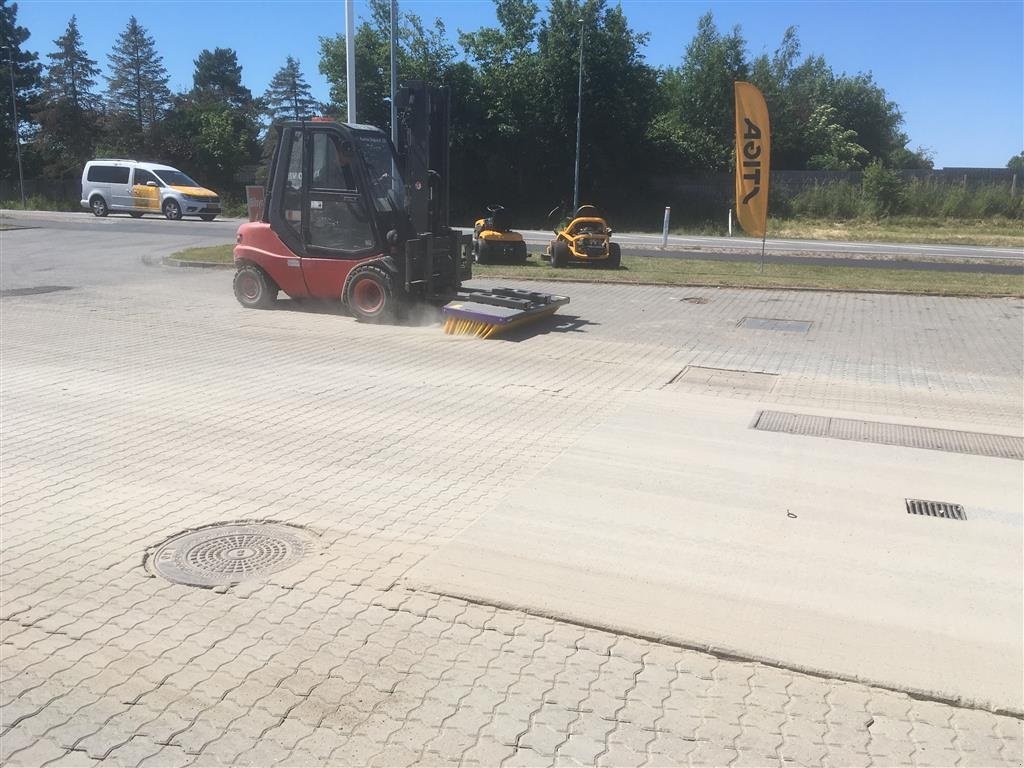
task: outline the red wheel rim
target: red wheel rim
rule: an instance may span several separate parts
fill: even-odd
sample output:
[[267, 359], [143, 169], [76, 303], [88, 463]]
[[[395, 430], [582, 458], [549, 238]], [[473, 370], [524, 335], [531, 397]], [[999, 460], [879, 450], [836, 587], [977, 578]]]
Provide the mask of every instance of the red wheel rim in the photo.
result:
[[374, 280], [370, 278], [362, 278], [357, 281], [353, 287], [352, 294], [354, 303], [359, 310], [366, 314], [373, 314], [381, 310], [385, 302], [385, 295], [380, 285]]
[[256, 278], [249, 274], [244, 274], [239, 279], [239, 288], [242, 295], [247, 301], [254, 301], [259, 297], [260, 291], [260, 287]]

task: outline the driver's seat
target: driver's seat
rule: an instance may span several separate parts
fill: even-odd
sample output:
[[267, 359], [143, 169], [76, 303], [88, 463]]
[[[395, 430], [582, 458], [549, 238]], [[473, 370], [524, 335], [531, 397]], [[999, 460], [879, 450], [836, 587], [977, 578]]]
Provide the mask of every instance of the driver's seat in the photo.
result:
[[511, 229], [511, 216], [503, 206], [496, 206], [491, 212], [491, 216], [485, 219], [486, 228], [493, 231], [505, 232]]

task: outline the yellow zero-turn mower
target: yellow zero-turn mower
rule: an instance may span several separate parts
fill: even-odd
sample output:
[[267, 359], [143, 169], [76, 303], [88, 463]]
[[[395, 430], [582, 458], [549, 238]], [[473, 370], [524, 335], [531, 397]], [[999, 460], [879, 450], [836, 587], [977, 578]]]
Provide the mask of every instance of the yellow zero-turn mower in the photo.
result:
[[550, 260], [552, 267], [559, 268], [575, 263], [618, 269], [621, 264], [621, 252], [618, 244], [610, 241], [612, 231], [605, 220], [593, 205], [581, 205], [568, 221], [561, 217], [562, 208], [558, 207], [550, 212], [548, 218], [550, 222], [556, 219], [562, 219], [553, 228], [556, 238], [550, 242], [544, 258]]
[[472, 244], [474, 259], [478, 264], [501, 263], [525, 263], [528, 257], [527, 247], [522, 235], [511, 228], [511, 216], [502, 205], [492, 205], [487, 208], [490, 215], [475, 222]]

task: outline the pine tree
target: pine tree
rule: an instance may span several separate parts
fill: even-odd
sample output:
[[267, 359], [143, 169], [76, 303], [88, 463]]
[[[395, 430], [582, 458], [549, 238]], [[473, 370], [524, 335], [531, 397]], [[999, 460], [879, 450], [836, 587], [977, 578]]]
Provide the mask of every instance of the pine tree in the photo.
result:
[[65, 101], [75, 115], [87, 110], [98, 109], [100, 101], [94, 90], [99, 72], [96, 61], [87, 56], [77, 24], [77, 19], [74, 14], [70, 19], [64, 35], [55, 40], [56, 51], [46, 55], [50, 62], [47, 69], [45, 84], [45, 91], [49, 101]]
[[[0, 0], [0, 72], [0, 162], [0, 178], [17, 177], [17, 148], [15, 144], [12, 104], [16, 103], [18, 120], [18, 134], [24, 134], [34, 105], [40, 94], [41, 78], [41, 66], [36, 53], [25, 50], [23, 46], [30, 36], [29, 30], [17, 24], [17, 3], [9, 3], [5, 0]], [[22, 144], [23, 164], [28, 165], [26, 155], [26, 145]], [[13, 71], [14, 99], [11, 90], [11, 75]]]
[[290, 119], [301, 119], [319, 111], [320, 105], [312, 96], [310, 88], [303, 75], [298, 61], [289, 55], [285, 64], [274, 76], [264, 96], [267, 112], [273, 122]]
[[192, 96], [195, 100], [202, 102], [212, 101], [225, 102], [231, 106], [237, 108], [250, 106], [252, 102], [252, 93], [242, 83], [240, 66], [237, 60], [237, 53], [234, 49], [217, 47], [212, 51], [206, 49], [202, 50], [194, 61], [193, 89]]
[[93, 151], [101, 103], [94, 89], [99, 71], [95, 61], [87, 56], [77, 24], [76, 17], [72, 15], [64, 35], [55, 40], [56, 51], [46, 55], [50, 61], [44, 82], [44, 98], [34, 115], [41, 128], [36, 142], [44, 160], [45, 172], [56, 177], [74, 176]]
[[108, 56], [112, 73], [108, 80], [108, 103], [112, 112], [127, 114], [139, 129], [145, 130], [156, 124], [170, 103], [171, 95], [167, 86], [168, 75], [161, 58], [156, 52], [155, 41], [138, 22], [132, 15], [125, 29], [119, 36], [113, 51]]

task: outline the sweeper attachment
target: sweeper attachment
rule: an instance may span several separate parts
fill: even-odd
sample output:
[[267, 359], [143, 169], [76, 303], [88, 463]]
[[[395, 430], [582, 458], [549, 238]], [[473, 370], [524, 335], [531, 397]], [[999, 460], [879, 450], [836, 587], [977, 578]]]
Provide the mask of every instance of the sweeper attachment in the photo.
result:
[[524, 290], [507, 288], [499, 288], [486, 291], [473, 291], [442, 307], [445, 333], [451, 335], [472, 335], [482, 338], [487, 338], [514, 328], [554, 314], [558, 308], [570, 302], [568, 297], [532, 292]]
[[267, 183], [263, 219], [240, 226], [233, 257], [237, 268], [233, 291], [243, 307], [270, 308], [281, 291], [296, 299], [310, 298], [341, 302], [361, 321], [398, 320], [413, 302], [450, 303], [442, 309], [446, 333], [467, 332], [486, 337], [551, 314], [569, 298], [506, 288], [483, 291], [463, 288], [463, 282], [472, 278], [472, 237], [448, 226], [448, 91], [415, 82], [404, 85], [399, 94], [398, 151], [380, 128], [321, 119], [286, 122], [280, 128]]

